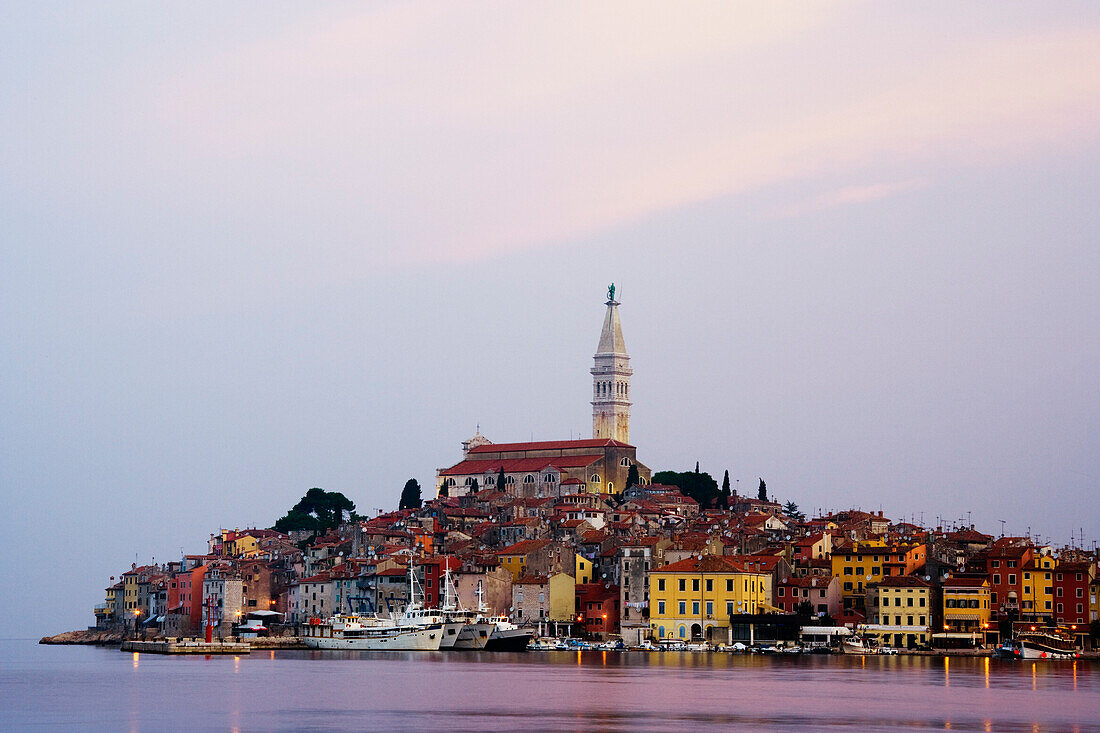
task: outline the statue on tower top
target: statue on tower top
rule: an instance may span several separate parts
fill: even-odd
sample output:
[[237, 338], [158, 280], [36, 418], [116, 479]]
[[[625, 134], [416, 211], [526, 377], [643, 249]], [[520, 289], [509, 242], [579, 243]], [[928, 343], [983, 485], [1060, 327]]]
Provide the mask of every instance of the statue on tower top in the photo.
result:
[[616, 288], [614, 283], [611, 283], [607, 291], [608, 296], [608, 300], [612, 302], [615, 301], [615, 294]]

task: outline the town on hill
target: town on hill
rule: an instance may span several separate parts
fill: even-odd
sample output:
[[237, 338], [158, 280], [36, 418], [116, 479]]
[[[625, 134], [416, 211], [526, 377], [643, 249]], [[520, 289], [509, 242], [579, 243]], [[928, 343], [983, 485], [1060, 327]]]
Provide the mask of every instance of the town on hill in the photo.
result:
[[408, 604], [410, 567], [423, 590], [422, 605], [436, 609], [444, 602], [444, 575], [452, 579], [460, 605], [504, 616], [543, 635], [622, 639], [627, 646], [669, 639], [723, 644], [780, 636], [803, 625], [848, 626], [883, 646], [906, 648], [970, 648], [994, 645], [1022, 622], [1064, 626], [1077, 636], [1080, 648], [1094, 647], [1100, 634], [1100, 588], [1096, 550], [1043, 545], [1028, 537], [993, 536], [964, 525], [927, 527], [852, 508], [807, 517], [792, 500], [782, 504], [769, 495], [764, 479], [752, 497], [731, 489], [727, 470], [721, 483], [701, 470], [651, 472], [630, 442], [631, 374], [615, 293], [611, 285], [592, 372], [592, 439], [494, 443], [479, 433], [462, 443], [462, 460], [436, 472], [435, 497], [424, 501], [415, 479], [405, 485], [398, 510], [362, 518], [344, 495], [314, 487], [270, 529], [222, 529], [210, 535], [204, 552], [162, 564], [134, 566], [110, 580], [105, 601], [94, 608], [97, 629], [193, 637], [210, 621], [220, 637], [239, 631], [247, 619], [287, 630], [341, 613], [392, 614]]

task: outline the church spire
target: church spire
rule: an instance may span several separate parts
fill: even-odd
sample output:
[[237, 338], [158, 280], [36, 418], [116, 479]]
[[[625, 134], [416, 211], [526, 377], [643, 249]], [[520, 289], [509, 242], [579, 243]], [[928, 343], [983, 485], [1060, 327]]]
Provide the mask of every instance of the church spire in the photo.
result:
[[629, 444], [630, 395], [629, 390], [632, 371], [629, 365], [629, 356], [626, 351], [618, 309], [619, 303], [615, 297], [615, 285], [611, 284], [607, 292], [606, 311], [597, 351], [594, 357], [593, 378], [593, 438], [609, 438]]

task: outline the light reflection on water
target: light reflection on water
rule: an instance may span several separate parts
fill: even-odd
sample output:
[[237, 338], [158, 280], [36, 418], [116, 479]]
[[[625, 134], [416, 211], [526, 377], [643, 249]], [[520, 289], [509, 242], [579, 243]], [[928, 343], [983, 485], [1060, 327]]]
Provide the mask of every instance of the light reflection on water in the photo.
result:
[[139, 731], [183, 728], [233, 730], [419, 729], [444, 726], [448, 731], [586, 729], [621, 731], [758, 727], [763, 730], [842, 728], [881, 730], [909, 727], [961, 730], [1096, 730], [1100, 667], [1092, 662], [1003, 662], [986, 658], [884, 657], [776, 657], [681, 653], [533, 652], [525, 654], [462, 653], [406, 654], [282, 651], [232, 657], [179, 658], [149, 654], [127, 656], [114, 650], [85, 647], [39, 647], [30, 642], [0, 642], [0, 718], [8, 729], [64, 730], [75, 726]]

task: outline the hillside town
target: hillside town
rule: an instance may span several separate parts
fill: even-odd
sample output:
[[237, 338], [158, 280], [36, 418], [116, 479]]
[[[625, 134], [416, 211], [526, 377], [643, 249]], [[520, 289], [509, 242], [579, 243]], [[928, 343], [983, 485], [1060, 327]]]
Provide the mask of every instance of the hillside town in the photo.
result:
[[1054, 547], [1027, 537], [988, 534], [962, 522], [929, 527], [874, 511], [846, 508], [807, 517], [793, 502], [777, 502], [762, 479], [754, 495], [744, 495], [700, 471], [654, 473], [639, 460], [629, 433], [631, 371], [612, 285], [593, 368], [592, 439], [495, 443], [478, 433], [462, 444], [461, 460], [436, 472], [435, 497], [422, 501], [418, 484], [410, 480], [398, 510], [360, 518], [346, 498], [326, 521], [306, 500], [333, 496], [315, 488], [290, 515], [304, 522], [302, 527], [222, 529], [210, 534], [203, 552], [160, 564], [134, 565], [109, 581], [104, 602], [95, 607], [96, 627], [175, 637], [196, 636], [209, 620], [219, 636], [232, 635], [246, 619], [260, 619], [292, 636], [298, 627], [343, 613], [392, 615], [409, 603], [410, 575], [415, 576], [426, 609], [444, 604], [444, 577], [452, 582], [460, 607], [477, 608], [533, 629], [533, 636], [621, 640], [627, 647], [668, 640], [716, 645], [787, 639], [807, 625], [851, 628], [880, 646], [904, 649], [989, 648], [1012, 634], [1015, 623], [1070, 628], [1081, 649], [1095, 648], [1100, 608], [1096, 550], [1078, 546]]

